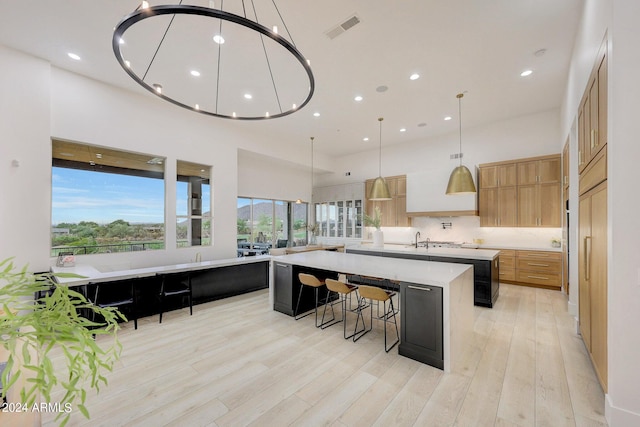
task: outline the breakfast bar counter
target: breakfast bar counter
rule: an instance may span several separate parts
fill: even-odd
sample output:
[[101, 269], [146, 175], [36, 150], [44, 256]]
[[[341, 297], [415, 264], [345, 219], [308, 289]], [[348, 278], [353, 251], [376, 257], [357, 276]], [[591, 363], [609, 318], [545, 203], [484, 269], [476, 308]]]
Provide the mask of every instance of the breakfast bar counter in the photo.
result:
[[[338, 274], [359, 275], [391, 280], [400, 283], [401, 335], [400, 354], [450, 372], [458, 369], [467, 352], [467, 347], [473, 332], [473, 268], [467, 265], [402, 259], [373, 257], [365, 255], [322, 251], [272, 257], [274, 310], [292, 316], [301, 286], [297, 274], [301, 272], [314, 274], [319, 278], [337, 278]], [[305, 310], [313, 308], [308, 301]]]

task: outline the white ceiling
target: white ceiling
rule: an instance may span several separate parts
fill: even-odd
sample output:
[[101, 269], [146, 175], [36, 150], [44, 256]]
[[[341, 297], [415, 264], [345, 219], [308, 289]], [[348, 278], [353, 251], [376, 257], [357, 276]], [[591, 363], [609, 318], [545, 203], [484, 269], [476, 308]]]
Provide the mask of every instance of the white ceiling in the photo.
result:
[[[258, 133], [269, 133], [293, 143], [308, 143], [310, 136], [316, 136], [316, 150], [332, 157], [376, 148], [379, 140], [378, 117], [384, 117], [382, 141], [384, 145], [427, 139], [431, 136], [458, 131], [456, 93], [467, 91], [462, 103], [463, 128], [560, 107], [564, 90], [571, 51], [584, 0], [337, 0], [311, 1], [277, 0], [277, 5], [298, 48], [311, 62], [316, 84], [315, 95], [306, 107], [287, 117], [237, 124]], [[152, 97], [126, 74], [116, 61], [111, 46], [112, 30], [122, 17], [133, 11], [140, 2], [135, 0], [0, 0], [0, 43], [47, 60], [55, 66]], [[362, 21], [333, 40], [324, 34], [354, 14]], [[71, 61], [66, 52], [74, 52], [83, 57], [81, 61]], [[225, 9], [239, 6], [240, 0], [226, 0]], [[185, 0], [183, 4], [208, 5], [205, 0]], [[525, 68], [535, 71], [525, 79], [519, 75]], [[383, 84], [389, 90], [381, 94], [375, 89]], [[412, 82], [408, 76], [415, 72], [422, 76]], [[533, 55], [539, 49], [547, 49], [543, 56]], [[362, 103], [354, 101], [355, 95], [364, 96]], [[198, 20], [194, 25], [205, 26], [207, 20]], [[271, 5], [271, 0], [254, 0], [255, 4], [267, 2]], [[175, 64], [186, 70], [191, 64]], [[454, 120], [444, 121], [446, 115], [452, 115]], [[151, 6], [162, 3], [151, 0]], [[212, 117], [212, 121], [226, 120]]]

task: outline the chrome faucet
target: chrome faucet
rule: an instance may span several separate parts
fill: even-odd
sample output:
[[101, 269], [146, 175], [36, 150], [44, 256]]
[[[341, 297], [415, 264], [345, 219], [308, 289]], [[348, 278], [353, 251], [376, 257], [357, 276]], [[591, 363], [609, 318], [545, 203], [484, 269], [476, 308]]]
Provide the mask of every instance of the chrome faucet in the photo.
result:
[[417, 250], [418, 246], [418, 239], [420, 236], [420, 232], [419, 230], [416, 234], [415, 239], [415, 247]]

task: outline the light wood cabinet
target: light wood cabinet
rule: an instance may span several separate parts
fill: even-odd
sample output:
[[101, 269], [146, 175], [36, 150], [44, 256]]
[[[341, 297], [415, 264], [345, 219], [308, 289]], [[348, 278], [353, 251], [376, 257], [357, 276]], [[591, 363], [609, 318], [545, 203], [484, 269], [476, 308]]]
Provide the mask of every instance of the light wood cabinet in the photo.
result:
[[560, 252], [542, 251], [532, 251], [518, 250], [516, 253], [516, 281], [522, 283], [527, 283], [552, 288], [560, 288], [562, 283], [562, 255]]
[[607, 218], [607, 182], [605, 181], [581, 196], [579, 204], [579, 225], [578, 229], [579, 241], [578, 249], [579, 265], [579, 309], [580, 329], [583, 339], [592, 359], [596, 372], [605, 391], [607, 383]]
[[607, 273], [608, 254], [607, 233], [608, 212], [607, 207], [607, 118], [607, 41], [605, 37], [599, 52], [581, 103], [578, 128], [579, 164], [578, 263], [579, 314], [580, 331], [602, 387], [606, 394], [608, 387], [608, 360], [607, 337], [608, 292]]
[[478, 194], [479, 202], [480, 225], [486, 227], [561, 227], [562, 221], [561, 196], [561, 172], [562, 164], [561, 155], [552, 155], [483, 165], [479, 165], [478, 180], [480, 187]]
[[517, 204], [517, 172], [516, 163], [506, 163], [490, 166], [481, 166], [478, 171], [479, 176], [478, 180], [479, 184], [479, 203], [480, 225], [490, 227], [502, 226], [507, 227], [512, 227], [517, 225], [517, 218], [516, 214]]
[[499, 259], [499, 281], [515, 281], [515, 268], [516, 264], [515, 259], [515, 250], [500, 250]]
[[529, 286], [543, 287], [549, 289], [560, 289], [562, 281], [562, 254], [559, 252], [539, 250], [529, 250], [495, 249], [500, 250], [499, 261], [499, 275], [500, 281]]
[[504, 186], [513, 186], [517, 185], [517, 172], [516, 163], [505, 163], [492, 166], [484, 166], [479, 169], [479, 186], [483, 188], [490, 188]]
[[518, 163], [518, 227], [561, 227], [562, 223], [561, 212], [561, 155], [556, 155], [548, 157]]
[[607, 124], [608, 114], [607, 101], [608, 91], [607, 87], [608, 69], [608, 58], [605, 40], [601, 46], [581, 102], [578, 114], [578, 164], [580, 173], [600, 151], [607, 143]]
[[365, 207], [367, 215], [373, 216], [377, 206], [380, 210], [382, 215], [381, 222], [381, 226], [386, 227], [405, 227], [410, 225], [410, 221], [406, 209], [406, 176], [399, 176], [385, 177], [392, 199], [387, 201], [373, 201], [368, 199], [369, 194], [374, 181], [374, 179], [366, 180], [365, 187], [366, 205]]

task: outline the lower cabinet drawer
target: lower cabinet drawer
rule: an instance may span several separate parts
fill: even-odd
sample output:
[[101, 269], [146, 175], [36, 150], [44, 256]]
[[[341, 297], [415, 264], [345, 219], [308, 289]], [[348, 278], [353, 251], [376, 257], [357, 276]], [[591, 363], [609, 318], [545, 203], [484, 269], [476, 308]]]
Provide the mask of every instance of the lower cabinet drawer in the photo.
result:
[[518, 258], [517, 263], [517, 269], [520, 270], [542, 272], [555, 274], [559, 274], [562, 270], [561, 261], [551, 260], [535, 260]]
[[527, 283], [557, 287], [561, 287], [561, 274], [557, 273], [550, 273], [518, 270], [516, 277], [516, 281], [520, 282]]
[[499, 274], [499, 280], [502, 281], [502, 280], [515, 281], [515, 277], [516, 277], [514, 268], [503, 268], [501, 264]]

